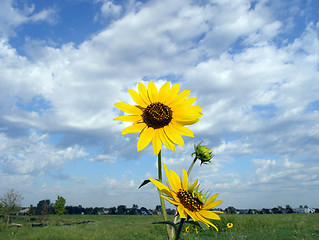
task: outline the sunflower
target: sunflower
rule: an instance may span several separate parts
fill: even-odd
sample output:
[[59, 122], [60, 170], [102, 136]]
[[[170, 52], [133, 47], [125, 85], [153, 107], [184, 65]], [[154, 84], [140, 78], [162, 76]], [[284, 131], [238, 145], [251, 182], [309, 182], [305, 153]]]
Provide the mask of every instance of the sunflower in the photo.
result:
[[234, 227], [233, 226], [233, 223], [227, 223], [227, 227], [230, 228]]
[[113, 120], [116, 120], [132, 122], [132, 125], [123, 129], [122, 134], [135, 133], [140, 132], [139, 138], [137, 144], [137, 150], [140, 151], [144, 149], [152, 140], [153, 150], [155, 155], [158, 155], [162, 147], [162, 143], [169, 149], [173, 151], [175, 150], [175, 144], [182, 146], [184, 146], [184, 141], [181, 135], [192, 137], [194, 137], [193, 132], [184, 126], [191, 125], [197, 122], [202, 115], [201, 110], [203, 109], [198, 106], [191, 106], [196, 100], [196, 98], [186, 98], [190, 95], [190, 90], [185, 90], [179, 93], [180, 85], [175, 83], [171, 88], [170, 86], [170, 82], [166, 82], [158, 91], [156, 87], [152, 81], [150, 81], [147, 88], [141, 83], [138, 84], [138, 89], [139, 93], [131, 89], [127, 90], [137, 105], [133, 105], [123, 102], [119, 102], [115, 104], [117, 108], [130, 115], [126, 115], [117, 117]]
[[161, 196], [171, 203], [177, 206], [177, 210], [179, 214], [180, 218], [188, 219], [189, 217], [193, 219], [193, 221], [199, 221], [203, 223], [209, 227], [212, 226], [218, 231], [217, 227], [207, 219], [220, 220], [220, 218], [216, 213], [224, 213], [220, 211], [211, 211], [211, 209], [224, 202], [220, 200], [215, 201], [218, 195], [218, 193], [210, 197], [198, 190], [198, 178], [194, 183], [189, 186], [188, 174], [184, 168], [182, 181], [176, 173], [172, 170], [168, 170], [165, 164], [163, 164], [168, 181], [167, 186], [160, 182], [154, 179], [150, 178], [149, 180], [161, 191], [167, 196]]

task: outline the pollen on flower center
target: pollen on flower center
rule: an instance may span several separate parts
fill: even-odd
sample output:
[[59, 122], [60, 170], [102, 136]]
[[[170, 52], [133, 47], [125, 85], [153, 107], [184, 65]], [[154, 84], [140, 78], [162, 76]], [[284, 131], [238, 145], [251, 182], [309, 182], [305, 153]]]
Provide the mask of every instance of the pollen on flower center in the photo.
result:
[[167, 125], [171, 122], [172, 118], [172, 110], [167, 106], [162, 103], [158, 102], [154, 103], [151, 103], [151, 104], [147, 106], [142, 115], [143, 120], [149, 127], [153, 127], [155, 129], [161, 128]]
[[198, 211], [202, 208], [203, 204], [198, 198], [193, 197], [193, 195], [189, 192], [185, 190], [180, 190], [177, 194], [177, 196], [179, 199], [182, 205], [187, 209], [193, 212]]

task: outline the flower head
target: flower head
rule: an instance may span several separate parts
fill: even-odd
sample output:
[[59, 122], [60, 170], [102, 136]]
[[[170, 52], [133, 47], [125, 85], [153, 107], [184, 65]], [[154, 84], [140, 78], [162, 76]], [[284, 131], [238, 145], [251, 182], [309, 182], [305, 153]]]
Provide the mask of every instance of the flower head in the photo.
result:
[[197, 158], [201, 161], [201, 164], [206, 164], [211, 163], [210, 161], [214, 156], [211, 150], [205, 145], [201, 145], [201, 143], [197, 144], [199, 145], [194, 145], [195, 152], [191, 155], [193, 155], [195, 154]]
[[234, 227], [233, 226], [233, 223], [227, 223], [227, 227], [230, 228]]
[[180, 218], [191, 218], [195, 221], [199, 221], [203, 223], [208, 226], [212, 226], [218, 231], [217, 227], [206, 219], [221, 220], [217, 213], [224, 213], [219, 211], [211, 211], [211, 209], [224, 202], [220, 200], [215, 201], [218, 195], [218, 194], [211, 196], [207, 196], [207, 193], [203, 194], [203, 192], [198, 190], [198, 178], [194, 183], [189, 185], [188, 175], [185, 169], [183, 169], [183, 174], [182, 181], [179, 177], [174, 171], [168, 170], [165, 164], [163, 164], [168, 181], [167, 186], [160, 182], [154, 179], [149, 179], [157, 188], [166, 195], [162, 197], [171, 203], [177, 206], [177, 210], [179, 214]]
[[130, 89], [127, 90], [137, 105], [132, 105], [121, 102], [116, 103], [115, 106], [129, 115], [120, 116], [113, 119], [116, 120], [132, 122], [132, 125], [126, 128], [122, 132], [122, 134], [135, 133], [140, 132], [139, 139], [137, 143], [137, 150], [140, 151], [144, 149], [152, 140], [154, 154], [157, 155], [161, 149], [162, 143], [169, 149], [175, 151], [175, 144], [182, 146], [184, 146], [184, 141], [181, 135], [192, 137], [194, 137], [193, 132], [184, 126], [191, 125], [197, 122], [202, 115], [201, 110], [202, 108], [198, 106], [191, 106], [196, 100], [196, 98], [186, 98], [190, 95], [190, 90], [185, 90], [179, 93], [180, 87], [178, 83], [170, 87], [170, 82], [165, 83], [158, 92], [156, 87], [152, 81], [150, 81], [147, 88], [141, 83], [138, 84], [138, 89], [139, 93]]

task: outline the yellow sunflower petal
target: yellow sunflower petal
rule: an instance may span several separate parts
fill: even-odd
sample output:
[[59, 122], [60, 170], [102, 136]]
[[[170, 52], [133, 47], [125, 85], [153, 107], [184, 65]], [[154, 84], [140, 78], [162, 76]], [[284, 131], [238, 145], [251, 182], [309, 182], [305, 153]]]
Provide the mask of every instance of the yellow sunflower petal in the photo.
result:
[[165, 199], [171, 203], [175, 205], [178, 205], [180, 203], [178, 202], [177, 202], [174, 200], [168, 198], [162, 195], [161, 197]]
[[206, 202], [206, 205], [208, 205], [214, 201], [218, 196], [220, 194], [215, 194], [209, 198]]
[[[176, 192], [180, 189], [180, 185], [178, 185], [178, 181], [176, 181], [176, 175], [177, 175], [178, 180], [179, 178], [177, 174], [174, 171], [170, 170], [168, 170], [167, 166], [163, 163], [164, 168], [166, 176], [170, 186], [174, 192]], [[175, 173], [175, 175], [172, 175], [172, 171], [173, 172]]]
[[187, 218], [187, 213], [186, 215], [185, 209], [182, 205], [178, 205], [177, 210], [180, 216], [180, 218]]
[[174, 107], [179, 105], [182, 104], [189, 95], [191, 91], [189, 90], [185, 90], [183, 91], [176, 96], [175, 98], [171, 98], [170, 101], [166, 101], [166, 104], [170, 106], [171, 108], [175, 108]]
[[170, 125], [168, 125], [164, 127], [164, 130], [169, 139], [173, 142], [181, 146], [184, 146], [184, 141], [180, 135], [173, 130], [175, 129], [172, 129]]
[[159, 101], [161, 102], [165, 102], [169, 95], [170, 86], [170, 82], [167, 82], [160, 88], [159, 93]]
[[174, 121], [175, 122], [183, 126], [188, 125], [192, 125], [199, 121], [199, 118], [196, 118], [191, 117], [187, 118], [175, 118]]
[[170, 196], [170, 193], [169, 188], [162, 183], [154, 179], [150, 178], [148, 179], [161, 191], [167, 195]]
[[178, 84], [174, 84], [170, 90], [167, 98], [165, 101], [162, 102], [165, 104], [167, 104], [167, 102], [172, 102], [176, 97], [180, 89], [180, 85]]
[[161, 140], [167, 148], [173, 151], [175, 151], [175, 146], [173, 142], [168, 138], [163, 129], [160, 129], [159, 133]]
[[183, 169], [183, 179], [182, 184], [184, 190], [185, 188], [185, 191], [188, 187], [188, 175], [185, 169]]
[[150, 128], [145, 128], [140, 134], [137, 144], [137, 150], [140, 151], [144, 149], [151, 141], [153, 137], [155, 132], [154, 128], [148, 127]]
[[137, 123], [139, 124], [134, 124], [130, 126], [123, 129], [122, 134], [123, 135], [130, 133], [136, 133], [142, 131], [147, 125], [144, 123]]
[[135, 91], [136, 90], [128, 89], [128, 91], [132, 98], [135, 102], [135, 103], [144, 108], [148, 107], [147, 106], [146, 102], [141, 98], [140, 94]]
[[[174, 189], [178, 189], [182, 188], [182, 183], [180, 178], [177, 173], [172, 170], [168, 170], [170, 171], [171, 179], [172, 183], [173, 181]], [[171, 186], [173, 187], [172, 184]], [[175, 192], [177, 192], [176, 190]]]
[[170, 125], [177, 133], [185, 136], [194, 137], [194, 136], [193, 132], [189, 129], [176, 123], [172, 122]]
[[157, 89], [155, 85], [152, 81], [149, 81], [148, 88], [148, 96], [150, 100], [152, 103], [157, 102], [158, 102], [159, 96], [158, 90]]
[[192, 191], [197, 185], [198, 183], [198, 179], [196, 179], [196, 180], [188, 189], [188, 191]]
[[146, 87], [141, 83], [139, 83], [138, 86], [138, 90], [140, 94], [140, 95], [144, 102], [148, 105], [150, 105], [150, 103], [151, 103], [149, 98], [148, 96], [148, 92]]
[[141, 116], [133, 115], [122, 115], [124, 116], [120, 116], [113, 119], [114, 120], [124, 121], [133, 122], [141, 122], [143, 121]]
[[216, 201], [215, 201], [209, 204], [204, 204], [206, 205], [202, 208], [205, 210], [211, 209], [217, 206], [223, 202], [224, 201], [218, 200]]
[[140, 115], [144, 112], [141, 109], [133, 105], [131, 105], [127, 103], [121, 102], [119, 102], [114, 104], [117, 108], [129, 114], [138, 115]]
[[217, 220], [221, 220], [219, 215], [218, 215], [215, 213], [211, 211], [203, 210], [201, 210], [200, 213], [203, 217], [210, 219]]
[[160, 130], [157, 130], [156, 128], [154, 135], [153, 140], [152, 138], [153, 150], [155, 155], [158, 155], [160, 150], [161, 150], [162, 144], [162, 142], [160, 136]]
[[211, 222], [204, 218], [200, 213], [201, 212], [194, 212], [194, 214], [195, 214], [197, 219], [199, 220], [197, 221], [200, 221], [205, 224], [209, 227], [210, 226], [214, 226]]

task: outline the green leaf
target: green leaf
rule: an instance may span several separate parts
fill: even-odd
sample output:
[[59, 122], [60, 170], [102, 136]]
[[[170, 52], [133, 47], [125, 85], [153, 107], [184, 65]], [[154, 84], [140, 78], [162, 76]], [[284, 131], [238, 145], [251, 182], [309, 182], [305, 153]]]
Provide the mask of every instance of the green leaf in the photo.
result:
[[206, 227], [208, 226], [201, 222], [198, 222], [201, 228], [205, 231], [209, 230], [209, 227]]
[[170, 221], [162, 221], [160, 222], [154, 222], [151, 224], [168, 224], [174, 227], [176, 233], [177, 229], [177, 225]]
[[151, 181], [149, 180], [144, 180], [143, 183], [138, 187], [140, 188], [145, 185], [149, 183]]

